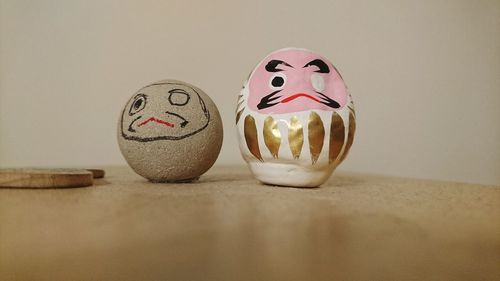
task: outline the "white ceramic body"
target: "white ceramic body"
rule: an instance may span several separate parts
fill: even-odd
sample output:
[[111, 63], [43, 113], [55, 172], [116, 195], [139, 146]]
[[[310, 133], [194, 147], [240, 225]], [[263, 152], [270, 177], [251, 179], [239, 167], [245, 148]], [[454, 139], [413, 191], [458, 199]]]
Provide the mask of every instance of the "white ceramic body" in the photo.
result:
[[[303, 110], [278, 114], [274, 113], [262, 113], [258, 110], [252, 109], [248, 102], [250, 93], [249, 81], [254, 73], [253, 71], [249, 78], [245, 83], [238, 100], [236, 123], [241, 154], [255, 177], [263, 183], [273, 185], [297, 187], [316, 187], [322, 184], [328, 179], [335, 169], [345, 158], [353, 141], [355, 126], [355, 116], [354, 107], [351, 96], [347, 93], [347, 99], [342, 107], [334, 110], [310, 109], [305, 104]], [[296, 140], [302, 138], [302, 145], [298, 145]], [[301, 131], [296, 129], [301, 127]]]

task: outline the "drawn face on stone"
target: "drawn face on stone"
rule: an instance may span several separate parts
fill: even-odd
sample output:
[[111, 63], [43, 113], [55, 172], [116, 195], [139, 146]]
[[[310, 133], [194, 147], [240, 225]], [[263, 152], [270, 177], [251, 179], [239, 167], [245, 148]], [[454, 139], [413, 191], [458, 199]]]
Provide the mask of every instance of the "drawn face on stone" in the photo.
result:
[[347, 89], [340, 75], [332, 63], [325, 58], [308, 50], [298, 49], [285, 49], [270, 54], [257, 66], [251, 75], [249, 82], [249, 93], [248, 106], [254, 111], [267, 114], [296, 112], [314, 109], [329, 111], [335, 111], [343, 107], [347, 102]]
[[161, 82], [149, 85], [139, 90], [128, 102], [123, 111], [121, 119], [121, 134], [124, 139], [145, 142], [160, 140], [180, 140], [191, 136], [205, 129], [210, 121], [210, 114], [207, 109], [204, 102], [198, 93], [195, 88], [180, 82]]

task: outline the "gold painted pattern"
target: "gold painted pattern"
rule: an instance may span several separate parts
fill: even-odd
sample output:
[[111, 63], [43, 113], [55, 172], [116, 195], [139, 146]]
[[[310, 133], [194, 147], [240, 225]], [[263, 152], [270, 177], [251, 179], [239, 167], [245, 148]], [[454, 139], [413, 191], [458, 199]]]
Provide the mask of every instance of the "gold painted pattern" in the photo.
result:
[[264, 141], [267, 147], [274, 158], [278, 158], [279, 146], [280, 148], [281, 140], [281, 136], [280, 131], [279, 131], [277, 122], [270, 116], [265, 119], [263, 131]]
[[339, 155], [344, 144], [345, 134], [345, 128], [343, 120], [337, 112], [333, 112], [331, 120], [330, 129], [329, 152], [329, 164], [335, 161]]
[[322, 149], [324, 140], [325, 132], [324, 128], [323, 123], [320, 117], [317, 113], [313, 111], [309, 116], [308, 127], [309, 134], [308, 132], [309, 145], [311, 156], [312, 164], [315, 164], [319, 157]]
[[255, 157], [261, 161], [263, 161], [260, 151], [258, 141], [257, 131], [256, 127], [255, 120], [251, 115], [247, 115], [245, 118], [244, 123], [244, 133], [247, 146], [249, 150]]
[[354, 114], [351, 111], [349, 114], [349, 128], [346, 145], [342, 156], [340, 160], [341, 163], [346, 157], [353, 143], [356, 126]]
[[288, 140], [291, 152], [294, 158], [294, 159], [298, 159], [300, 156], [302, 150], [304, 139], [303, 133], [303, 129], [302, 125], [296, 116], [293, 116], [290, 120], [290, 122], [288, 128]]

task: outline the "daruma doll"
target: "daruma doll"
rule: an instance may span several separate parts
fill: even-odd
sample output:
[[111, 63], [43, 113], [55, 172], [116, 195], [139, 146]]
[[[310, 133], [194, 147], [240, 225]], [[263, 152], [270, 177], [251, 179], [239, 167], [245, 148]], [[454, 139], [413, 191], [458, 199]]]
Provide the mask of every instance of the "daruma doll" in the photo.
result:
[[355, 127], [355, 114], [353, 102], [341, 75], [332, 63], [324, 57], [307, 49], [285, 48], [274, 52], [265, 57], [251, 73], [238, 98], [236, 113], [236, 121], [241, 153], [253, 174], [258, 180], [266, 184], [299, 187], [315, 187], [321, 185], [328, 179], [335, 169], [346, 157], [353, 142]]

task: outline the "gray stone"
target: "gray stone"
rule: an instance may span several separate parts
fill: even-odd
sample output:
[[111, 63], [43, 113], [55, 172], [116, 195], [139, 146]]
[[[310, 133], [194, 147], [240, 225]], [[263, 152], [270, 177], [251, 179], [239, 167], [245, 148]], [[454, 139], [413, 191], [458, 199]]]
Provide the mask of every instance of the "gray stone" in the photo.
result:
[[163, 80], [146, 86], [136, 92], [126, 104], [119, 121], [117, 138], [121, 152], [128, 163], [135, 172], [153, 182], [183, 182], [195, 180], [212, 166], [218, 157], [222, 145], [223, 135], [222, 121], [216, 106], [209, 96], [197, 87], [178, 80]]

